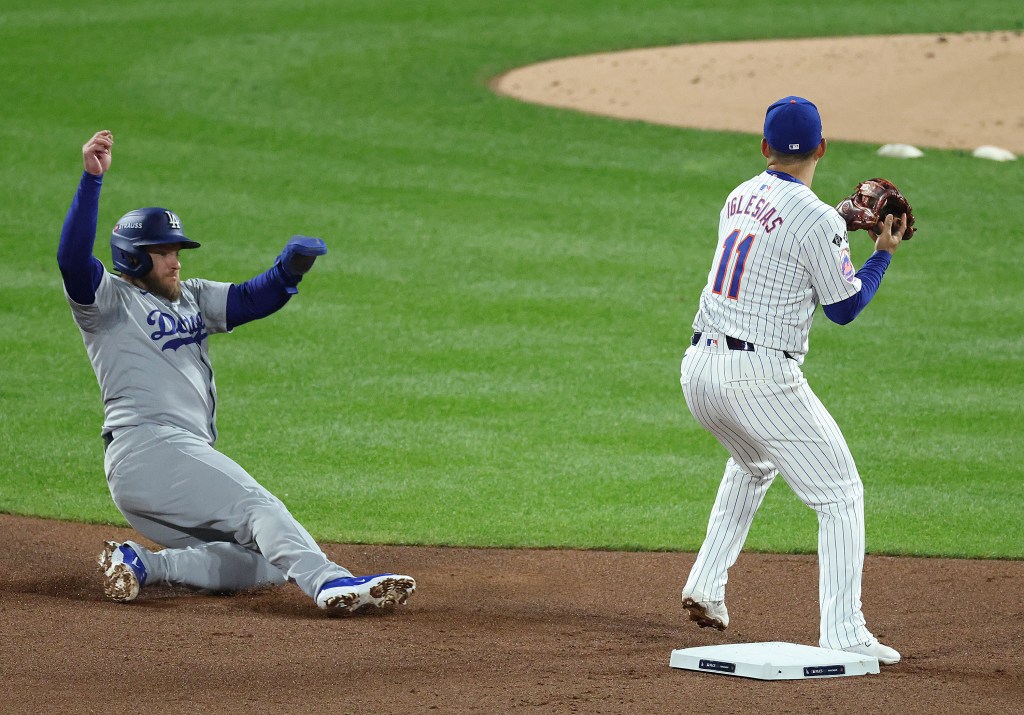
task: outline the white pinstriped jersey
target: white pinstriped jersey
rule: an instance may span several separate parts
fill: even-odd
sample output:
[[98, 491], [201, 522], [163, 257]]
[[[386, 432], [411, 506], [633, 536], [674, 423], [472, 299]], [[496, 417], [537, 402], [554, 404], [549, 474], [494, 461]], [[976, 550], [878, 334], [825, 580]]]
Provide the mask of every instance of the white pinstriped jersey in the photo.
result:
[[810, 327], [816, 305], [836, 303], [859, 292], [861, 285], [851, 261], [846, 224], [837, 211], [817, 198], [810, 188], [792, 178], [765, 171], [732, 190], [721, 212], [718, 245], [693, 325], [695, 330], [716, 332], [758, 345], [801, 355], [807, 352]]

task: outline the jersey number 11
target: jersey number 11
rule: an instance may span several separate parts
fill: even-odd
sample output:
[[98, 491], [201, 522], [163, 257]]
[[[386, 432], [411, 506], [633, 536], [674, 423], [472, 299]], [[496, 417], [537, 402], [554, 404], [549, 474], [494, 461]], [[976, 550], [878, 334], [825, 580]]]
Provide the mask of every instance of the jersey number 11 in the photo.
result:
[[[713, 293], [721, 295], [730, 265], [732, 266], [731, 276], [727, 293], [727, 297], [734, 300], [738, 300], [740, 287], [747, 257], [754, 241], [754, 234], [749, 234], [736, 245], [740, 232], [737, 228], [725, 239], [713, 286]], [[732, 259], [735, 252], [735, 260]]]

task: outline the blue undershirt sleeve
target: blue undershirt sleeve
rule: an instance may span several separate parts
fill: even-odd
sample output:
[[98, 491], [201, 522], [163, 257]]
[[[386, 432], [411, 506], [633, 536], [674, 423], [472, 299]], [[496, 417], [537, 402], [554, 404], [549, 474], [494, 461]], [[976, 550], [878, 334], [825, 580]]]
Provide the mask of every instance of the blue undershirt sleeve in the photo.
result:
[[827, 318], [840, 325], [845, 325], [853, 321], [874, 296], [881, 282], [883, 276], [892, 258], [892, 254], [884, 251], [876, 251], [870, 256], [855, 276], [861, 280], [861, 289], [856, 294], [836, 303], [823, 306], [823, 310]]
[[102, 263], [93, 256], [98, 216], [100, 190], [102, 186], [102, 176], [95, 176], [83, 170], [83, 175], [64, 222], [57, 252], [57, 261], [68, 295], [79, 305], [92, 305], [95, 301], [95, 293], [105, 270]]
[[232, 284], [229, 288], [226, 310], [228, 331], [253, 320], [266, 317], [283, 307], [297, 290], [295, 286], [302, 277], [294, 277], [283, 269], [278, 262], [270, 269], [241, 284]]

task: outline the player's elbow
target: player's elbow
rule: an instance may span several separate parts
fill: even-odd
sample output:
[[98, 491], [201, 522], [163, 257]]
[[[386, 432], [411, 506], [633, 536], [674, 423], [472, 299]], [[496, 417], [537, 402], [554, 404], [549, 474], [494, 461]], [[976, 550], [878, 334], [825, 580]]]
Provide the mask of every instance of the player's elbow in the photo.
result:
[[823, 310], [826, 316], [830, 321], [839, 325], [846, 325], [852, 322], [857, 315], [857, 311], [852, 309], [849, 305], [844, 305], [845, 301], [840, 303], [823, 306]]

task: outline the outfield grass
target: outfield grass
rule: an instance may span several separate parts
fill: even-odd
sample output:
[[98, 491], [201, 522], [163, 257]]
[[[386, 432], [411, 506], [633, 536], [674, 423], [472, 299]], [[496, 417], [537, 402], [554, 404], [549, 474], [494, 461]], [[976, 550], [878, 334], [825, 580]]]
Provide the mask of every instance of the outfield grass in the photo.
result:
[[[103, 481], [98, 388], [61, 292], [55, 257], [57, 236], [81, 169], [79, 147], [97, 128], [113, 129], [118, 143], [101, 202], [99, 257], [110, 266], [105, 233], [121, 213], [141, 205], [172, 206], [203, 249], [187, 254], [183, 273], [237, 282], [266, 268], [291, 233], [322, 235], [331, 247], [285, 312], [211, 341], [220, 395], [220, 446], [281, 497], [318, 538], [337, 541], [690, 550], [699, 546], [726, 454], [688, 415], [678, 387], [678, 365], [708, 266], [721, 200], [732, 187], [761, 168], [756, 135], [680, 130], [532, 106], [490, 94], [486, 82], [505, 69], [557, 56], [679, 42], [864, 33], [897, 14], [904, 32], [1021, 29], [1024, 15], [1005, 1], [902, 3], [778, 2], [767, 15], [747, 0], [691, 3], [590, 0], [531, 2], [138, 2], [111, 9], [99, 2], [6, 3], [0, 26], [7, 196], [0, 232], [0, 318], [4, 332], [0, 389], [0, 511], [120, 523]], [[931, 150], [924, 160], [885, 164], [886, 173], [911, 196], [922, 233], [899, 252], [873, 305], [847, 328], [817, 318], [804, 372], [844, 430], [865, 479], [870, 552], [1022, 558], [1024, 284], [1020, 279], [1021, 162], [998, 164]], [[779, 480], [750, 535], [749, 549], [814, 551], [816, 519]], [[836, 142], [814, 179], [819, 195], [832, 202], [882, 165], [874, 146]], [[868, 256], [869, 243], [853, 240], [856, 263]]]

